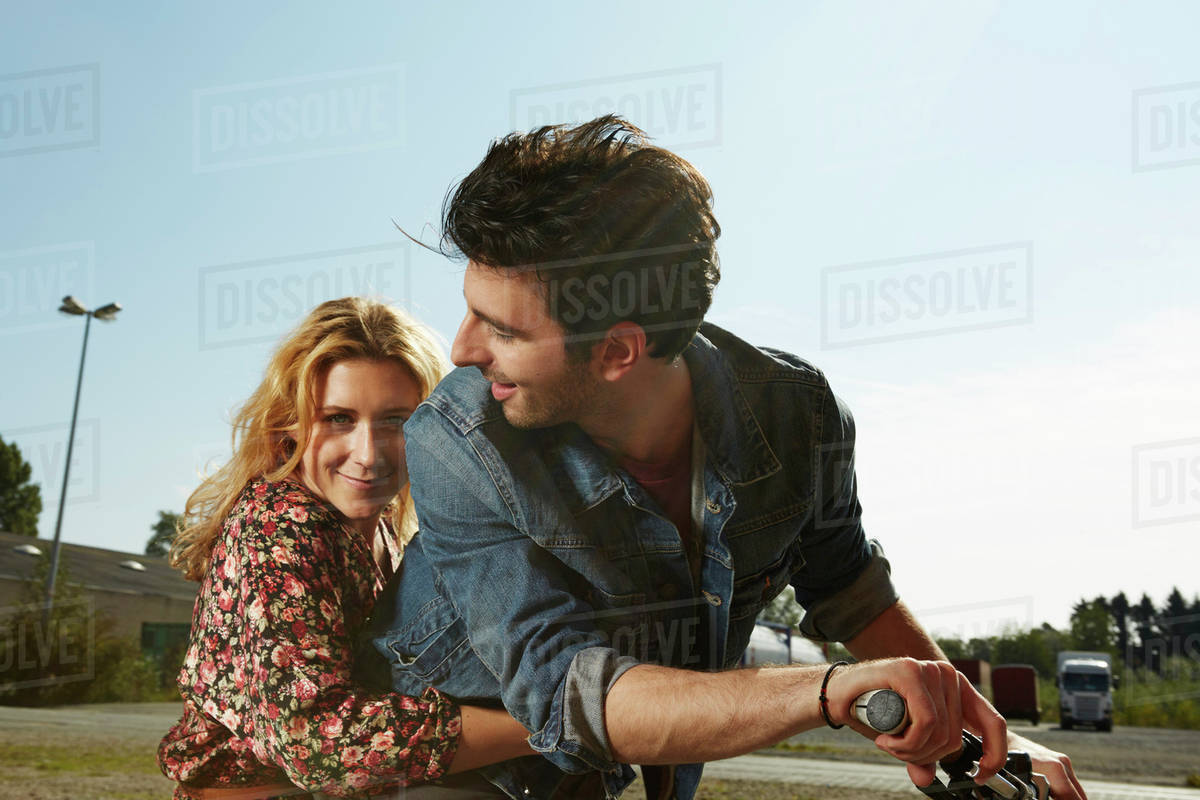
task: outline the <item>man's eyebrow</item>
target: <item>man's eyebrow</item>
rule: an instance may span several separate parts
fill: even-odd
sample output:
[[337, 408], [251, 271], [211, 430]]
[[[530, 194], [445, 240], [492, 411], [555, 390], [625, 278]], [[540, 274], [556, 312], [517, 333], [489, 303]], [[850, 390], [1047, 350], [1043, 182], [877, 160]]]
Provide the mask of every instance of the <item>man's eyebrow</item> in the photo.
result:
[[496, 329], [506, 333], [522, 334], [527, 331], [499, 321], [480, 311], [472, 306], [468, 303], [468, 310], [472, 315]]

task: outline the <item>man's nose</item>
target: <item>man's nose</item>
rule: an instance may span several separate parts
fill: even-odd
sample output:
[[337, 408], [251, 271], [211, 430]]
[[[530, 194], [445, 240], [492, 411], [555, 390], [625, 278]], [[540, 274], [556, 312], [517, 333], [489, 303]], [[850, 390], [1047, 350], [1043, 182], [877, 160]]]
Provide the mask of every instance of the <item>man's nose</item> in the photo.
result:
[[474, 366], [481, 367], [487, 365], [491, 359], [490, 354], [481, 339], [481, 327], [471, 314], [467, 314], [460, 325], [451, 348], [451, 360], [457, 367]]

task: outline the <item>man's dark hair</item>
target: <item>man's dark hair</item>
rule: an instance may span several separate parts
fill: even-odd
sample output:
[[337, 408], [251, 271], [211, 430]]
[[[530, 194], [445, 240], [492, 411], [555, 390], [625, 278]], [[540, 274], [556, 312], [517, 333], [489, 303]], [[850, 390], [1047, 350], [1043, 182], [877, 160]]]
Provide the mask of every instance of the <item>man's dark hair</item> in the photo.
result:
[[720, 274], [715, 244], [721, 230], [712, 212], [712, 193], [706, 180], [692, 165], [673, 153], [650, 144], [644, 131], [613, 114], [575, 126], [545, 126], [524, 135], [515, 133], [493, 142], [482, 162], [448, 195], [443, 208], [442, 251], [494, 269], [532, 270], [541, 283], [550, 316], [565, 327], [571, 357], [586, 359], [592, 346], [615, 323], [629, 319], [646, 330], [649, 355], [674, 360], [690, 342], [710, 304]]

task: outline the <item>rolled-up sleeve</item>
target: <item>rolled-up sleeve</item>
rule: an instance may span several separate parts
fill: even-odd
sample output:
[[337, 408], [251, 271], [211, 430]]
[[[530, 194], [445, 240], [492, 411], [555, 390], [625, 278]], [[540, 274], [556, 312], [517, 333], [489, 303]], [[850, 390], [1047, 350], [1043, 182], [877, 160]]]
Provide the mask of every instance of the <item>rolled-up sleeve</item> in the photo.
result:
[[[613, 764], [613, 756], [604, 721], [604, 699], [615, 681], [628, 669], [640, 663], [632, 657], [618, 655], [613, 649], [606, 647], [592, 647], [578, 652], [572, 660], [557, 703], [562, 711], [562, 730], [557, 740], [574, 743], [584, 751], [602, 755], [605, 764]], [[558, 743], [550, 741], [536, 742], [530, 739], [535, 749], [542, 750], [542, 746], [556, 747]]]
[[408, 462], [423, 548], [450, 601], [465, 624], [474, 653], [497, 678], [504, 708], [532, 733], [528, 742], [561, 770], [574, 773], [616, 769], [603, 721], [604, 697], [614, 681], [637, 661], [619, 656], [595, 624], [596, 610], [572, 591], [564, 564], [524, 533], [523, 521], [491, 468], [502, 468], [470, 447], [433, 408], [421, 407], [406, 426]]
[[806, 611], [799, 628], [805, 636], [820, 641], [845, 641], [852, 638], [899, 598], [890, 579], [890, 566], [879, 543], [866, 538], [862, 523], [862, 511], [858, 496], [854, 462], [855, 426], [850, 410], [828, 389], [819, 416], [819, 442], [813, 453], [815, 482], [813, 524], [801, 540], [802, 566], [791, 576], [797, 599]]
[[799, 625], [801, 632], [812, 640], [844, 642], [854, 637], [874, 619], [897, 601], [898, 596], [890, 579], [890, 566], [878, 542], [873, 540], [868, 543], [871, 553], [869, 561], [852, 583], [835, 593], [804, 605], [805, 613]]

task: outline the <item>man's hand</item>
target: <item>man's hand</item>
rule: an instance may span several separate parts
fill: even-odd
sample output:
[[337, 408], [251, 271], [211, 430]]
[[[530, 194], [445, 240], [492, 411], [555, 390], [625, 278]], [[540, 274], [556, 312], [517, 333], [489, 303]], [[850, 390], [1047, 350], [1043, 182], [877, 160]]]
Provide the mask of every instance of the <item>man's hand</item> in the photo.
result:
[[[880, 749], [907, 763], [909, 776], [917, 787], [927, 786], [935, 779], [935, 762], [960, 751], [964, 727], [981, 736], [984, 752], [975, 781], [981, 784], [1003, 768], [1007, 758], [1008, 740], [1006, 723], [985, 698], [947, 662], [900, 658], [865, 662], [835, 671], [828, 686], [829, 709], [834, 721], [847, 724], [861, 734], [874, 740]], [[907, 704], [910, 724], [904, 731], [893, 735], [879, 734], [859, 722], [852, 714], [852, 703], [864, 691], [888, 687], [899, 693]]]
[[[922, 659], [946, 661], [946, 657], [915, 619], [902, 601], [898, 602], [881, 614], [853, 639], [845, 643], [850, 652], [861, 661], [904, 653]], [[1086, 800], [1086, 795], [1075, 776], [1068, 757], [1015, 734], [1008, 734], [1006, 749], [1024, 750], [1030, 754], [1035, 771], [1046, 775], [1054, 800]], [[972, 721], [965, 711], [969, 705], [982, 719], [993, 716], [1003, 725], [1003, 721], [987, 701], [978, 694], [963, 677], [959, 676], [964, 691], [969, 690], [970, 699], [960, 699], [966, 728], [982, 738], [987, 766], [1003, 765], [1007, 753], [1002, 751], [998, 762], [991, 760], [1005, 737], [996, 737], [978, 721]], [[927, 770], [910, 766], [909, 772], [914, 781], [933, 778], [933, 767], [930, 763]], [[860, 733], [873, 738], [877, 735], [859, 725], [851, 723]], [[879, 736], [875, 742], [883, 748], [893, 738]], [[836, 672], [831, 681], [831, 690], [838, 679]], [[901, 690], [894, 685], [882, 683], [876, 689], [888, 686]], [[960, 698], [967, 698], [968, 694], [960, 694]], [[994, 774], [998, 766], [986, 775]]]
[[1074, 773], [1069, 757], [1014, 733], [1009, 733], [1009, 749], [1027, 752], [1032, 760], [1034, 771], [1045, 775], [1049, 783], [1052, 797], [1056, 800], [1086, 800], [1086, 794]]

